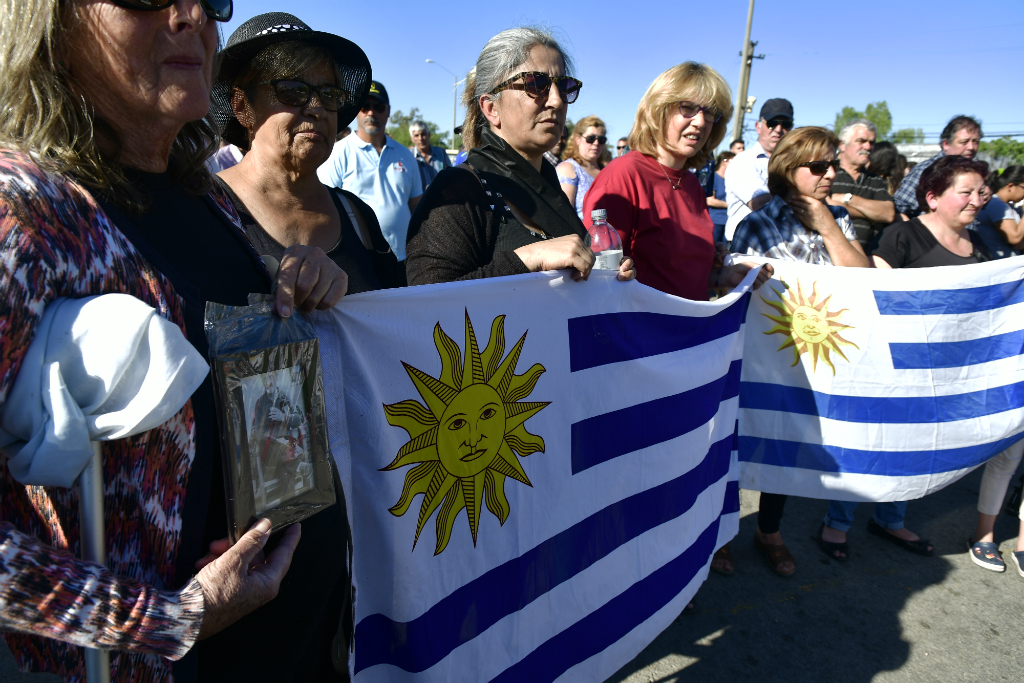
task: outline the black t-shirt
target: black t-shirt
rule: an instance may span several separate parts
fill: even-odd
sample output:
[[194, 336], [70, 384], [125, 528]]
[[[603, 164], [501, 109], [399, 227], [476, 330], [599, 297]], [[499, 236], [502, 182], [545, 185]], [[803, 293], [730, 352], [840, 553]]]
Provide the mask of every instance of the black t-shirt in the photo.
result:
[[[348, 276], [348, 293], [352, 294], [400, 286], [398, 262], [382, 233], [373, 209], [351, 193], [344, 193], [353, 209], [361, 214], [374, 246], [372, 250], [365, 247], [337, 194], [338, 189], [328, 188], [340, 216], [342, 227], [342, 238], [339, 244], [326, 253]], [[262, 255], [269, 255], [280, 261], [286, 249], [261, 227], [240, 199], [223, 180], [217, 178], [218, 183], [231, 199], [249, 238], [257, 252]]]
[[[310, 679], [306, 666], [318, 667], [339, 624], [339, 585], [346, 566], [347, 519], [343, 503], [330, 507], [302, 523], [302, 538], [276, 598], [218, 634], [199, 642], [175, 667], [175, 680], [272, 682]], [[208, 348], [203, 327], [203, 312], [208, 301], [232, 305], [247, 305], [248, 293], [270, 293], [271, 280], [245, 235], [221, 218], [206, 198], [187, 193], [167, 175], [128, 171], [128, 179], [152, 199], [143, 216], [127, 216], [104, 202], [111, 219], [154, 266], [170, 279], [177, 292], [186, 299], [186, 327], [188, 340], [207, 358]], [[228, 536], [219, 436], [212, 385], [209, 375], [191, 398], [196, 422], [196, 458], [189, 478], [177, 565], [177, 582], [183, 585], [195, 571], [194, 562], [206, 553], [209, 542]], [[271, 643], [259, 657], [251, 656], [254, 644]]]
[[890, 225], [883, 231], [878, 246], [872, 253], [886, 261], [893, 268], [915, 268], [971, 264], [985, 262], [991, 260], [991, 255], [979, 236], [972, 231], [967, 231], [974, 249], [970, 256], [964, 257], [951, 252], [940, 244], [931, 232], [917, 217], [907, 222], [900, 222]]

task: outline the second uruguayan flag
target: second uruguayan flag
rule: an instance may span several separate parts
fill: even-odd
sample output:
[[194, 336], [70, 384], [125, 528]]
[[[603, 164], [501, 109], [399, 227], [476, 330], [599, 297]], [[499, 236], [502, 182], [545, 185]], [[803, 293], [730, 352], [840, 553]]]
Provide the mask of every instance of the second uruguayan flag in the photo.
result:
[[735, 434], [747, 293], [743, 290], [715, 303], [688, 302], [634, 283], [616, 282], [612, 273], [593, 272], [589, 282], [577, 283], [560, 274], [539, 274], [348, 296], [334, 311], [316, 316], [328, 397], [331, 442], [346, 488], [353, 522], [356, 613], [353, 668], [357, 682], [602, 681], [631, 659], [676, 618], [706, 576], [711, 553], [737, 533], [738, 500]]
[[747, 317], [739, 425], [741, 486], [755, 490], [854, 501], [898, 501], [918, 498], [951, 483], [1024, 436], [1024, 266], [1019, 258], [979, 265], [891, 271], [818, 266], [772, 261], [777, 275], [753, 295]]

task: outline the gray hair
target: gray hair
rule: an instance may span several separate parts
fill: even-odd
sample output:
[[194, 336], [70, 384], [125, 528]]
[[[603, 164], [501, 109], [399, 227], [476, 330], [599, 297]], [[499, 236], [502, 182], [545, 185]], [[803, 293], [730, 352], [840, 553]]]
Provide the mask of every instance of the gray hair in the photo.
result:
[[410, 123], [409, 128], [410, 135], [418, 131], [427, 131], [429, 134], [429, 129], [427, 125], [421, 120], [417, 120]]
[[842, 127], [838, 133], [838, 137], [843, 144], [848, 144], [853, 135], [854, 129], [858, 127], [864, 127], [873, 133], [877, 136], [877, 129], [874, 123], [867, 119], [863, 118], [858, 118], [849, 122]]
[[[500, 83], [513, 75], [516, 69], [529, 59], [531, 50], [538, 45], [552, 49], [559, 53], [564, 61], [567, 75], [572, 75], [574, 68], [573, 60], [551, 34], [537, 27], [518, 27], [503, 31], [489, 40], [479, 55], [476, 65], [467, 75], [463, 99], [463, 103], [467, 111], [463, 131], [467, 149], [479, 146], [481, 133], [489, 124], [479, 108], [480, 97], [490, 94]], [[493, 100], [500, 100], [501, 92], [489, 96]]]

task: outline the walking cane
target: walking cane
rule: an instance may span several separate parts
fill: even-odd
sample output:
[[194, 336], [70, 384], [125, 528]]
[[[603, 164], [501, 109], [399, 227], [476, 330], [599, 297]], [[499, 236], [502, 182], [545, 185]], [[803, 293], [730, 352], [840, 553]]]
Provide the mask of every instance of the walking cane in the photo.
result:
[[[177, 413], [208, 374], [208, 366], [175, 324], [160, 317], [153, 308], [128, 295], [113, 293], [80, 299], [57, 298], [48, 305], [4, 404], [0, 408], [0, 446], [8, 457], [7, 466], [15, 480], [24, 485], [71, 488], [77, 480], [80, 500], [80, 539], [82, 560], [106, 566], [102, 444], [104, 440], [122, 439], [156, 428]], [[110, 683], [110, 651], [84, 647], [85, 678], [88, 683]]]
[[[83, 560], [94, 562], [106, 566], [105, 525], [103, 498], [102, 442], [92, 440], [93, 456], [79, 477], [80, 519], [80, 538]], [[85, 647], [85, 660], [86, 682], [91, 683], [110, 683], [110, 657], [108, 651]]]

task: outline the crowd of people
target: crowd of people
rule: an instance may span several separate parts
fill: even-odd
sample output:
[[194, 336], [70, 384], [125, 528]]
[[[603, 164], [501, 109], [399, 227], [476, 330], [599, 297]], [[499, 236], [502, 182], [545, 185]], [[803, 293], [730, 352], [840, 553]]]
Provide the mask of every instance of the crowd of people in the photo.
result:
[[[450, 160], [421, 121], [410, 124], [411, 149], [386, 135], [390, 98], [359, 45], [278, 11], [248, 19], [220, 46], [217, 23], [231, 19], [232, 0], [10, 0], [3, 28], [0, 139], [0, 290], [3, 300], [0, 412], [49, 301], [115, 292], [132, 294], [176, 324], [200, 353], [208, 355], [202, 316], [207, 302], [244, 306], [250, 293], [272, 294], [277, 315], [334, 307], [346, 293], [562, 269], [586, 281], [596, 260], [587, 240], [591, 212], [600, 208], [621, 236], [624, 252], [615, 277], [696, 301], [727, 293], [755, 266], [743, 254], [842, 267], [906, 268], [969, 264], [1017, 255], [1024, 237], [1017, 206], [1024, 197], [1024, 168], [991, 171], [975, 158], [982, 130], [977, 120], [957, 115], [943, 131], [941, 153], [911, 169], [861, 118], [835, 132], [816, 126], [794, 128], [794, 107], [782, 97], [764, 102], [750, 149], [737, 139], [715, 158], [733, 111], [731, 88], [712, 67], [691, 61], [671, 67], [655, 79], [639, 102], [632, 130], [610, 153], [605, 122], [585, 115], [567, 135], [566, 112], [584, 91], [569, 54], [550, 34], [535, 28], [509, 28], [486, 42], [465, 82], [462, 159]], [[112, 650], [115, 681], [346, 681], [353, 629], [345, 505], [334, 506], [272, 538], [264, 519], [233, 545], [228, 542], [219, 430], [209, 378], [172, 420], [154, 430], [104, 445], [109, 567], [78, 560], [77, 498], [74, 491], [19, 482], [0, 458], [0, 627], [21, 668], [81, 680], [83, 646]], [[980, 566], [1002, 572], [1006, 565], [993, 541], [993, 522], [1024, 452], [1022, 441], [987, 464], [969, 553]], [[755, 541], [773, 571], [787, 577], [798, 569], [780, 534], [786, 496], [762, 493]], [[903, 526], [906, 502], [878, 504], [867, 529], [911, 552], [931, 555], [933, 546]], [[834, 560], [845, 560], [856, 504], [832, 501], [821, 525], [820, 546]], [[711, 568], [728, 575], [734, 564], [727, 545], [716, 553]], [[1024, 520], [1013, 561], [1024, 577]], [[769, 264], [756, 275], [758, 288], [774, 273]], [[253, 643], [271, 643], [261, 657], [252, 656]]]

